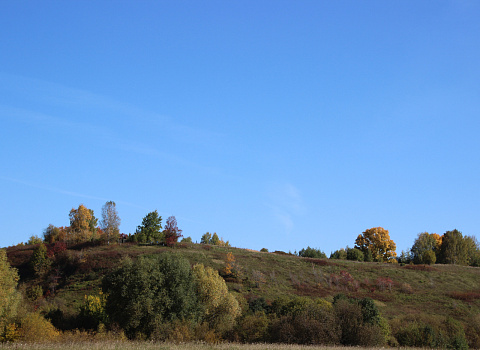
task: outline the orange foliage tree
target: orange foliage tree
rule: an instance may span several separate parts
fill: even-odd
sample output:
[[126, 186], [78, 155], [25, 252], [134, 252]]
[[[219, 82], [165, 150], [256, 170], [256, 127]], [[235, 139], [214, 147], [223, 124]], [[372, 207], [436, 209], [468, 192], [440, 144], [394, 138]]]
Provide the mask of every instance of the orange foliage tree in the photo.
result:
[[389, 235], [389, 231], [381, 227], [377, 227], [368, 229], [358, 236], [355, 242], [355, 248], [360, 249], [366, 255], [371, 252], [374, 261], [396, 262], [396, 251], [396, 245], [393, 240], [391, 240]]

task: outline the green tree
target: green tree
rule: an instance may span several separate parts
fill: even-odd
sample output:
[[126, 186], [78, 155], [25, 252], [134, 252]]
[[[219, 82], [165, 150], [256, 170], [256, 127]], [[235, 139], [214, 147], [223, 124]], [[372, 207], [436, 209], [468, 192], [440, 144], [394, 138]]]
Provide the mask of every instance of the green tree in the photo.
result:
[[449, 264], [468, 265], [469, 263], [469, 256], [468, 241], [465, 240], [462, 233], [456, 229], [445, 232], [442, 238], [442, 243], [440, 247], [440, 255], [439, 253], [441, 263]]
[[204, 244], [211, 244], [211, 240], [212, 236], [209, 232], [206, 232], [201, 238], [201, 242], [199, 243]]
[[107, 201], [102, 208], [102, 219], [100, 225], [101, 229], [105, 232], [107, 242], [110, 243], [110, 241], [115, 240], [118, 238], [120, 232], [119, 228], [121, 221], [117, 211], [115, 202], [111, 201]]
[[37, 277], [41, 277], [45, 275], [49, 270], [51, 264], [51, 260], [47, 257], [47, 247], [42, 243], [35, 247], [32, 255], [30, 263]]
[[355, 248], [359, 249], [367, 256], [369, 251], [374, 261], [382, 262], [381, 261], [391, 262], [395, 261], [396, 253], [396, 246], [394, 242], [390, 238], [388, 230], [381, 227], [374, 228], [368, 229], [358, 236], [355, 242]]
[[20, 293], [16, 290], [19, 279], [17, 270], [11, 267], [7, 260], [6, 249], [0, 249], [0, 335], [8, 324], [15, 318], [21, 298]]
[[197, 319], [199, 314], [199, 305], [195, 287], [194, 278], [188, 260], [176, 255], [166, 253], [152, 257], [141, 257], [135, 262], [129, 259], [125, 260], [120, 268], [106, 276], [102, 282], [102, 288], [107, 297], [105, 309], [111, 321], [119, 324], [131, 339], [138, 334], [150, 337], [157, 332], [163, 323], [175, 320]]
[[347, 259], [347, 253], [345, 249], [344, 248], [340, 248], [342, 249], [337, 250], [330, 255], [330, 259], [334, 259], [345, 260]]
[[236, 318], [241, 315], [241, 309], [238, 302], [232, 294], [228, 292], [228, 289], [224, 280], [217, 272], [210, 267], [206, 267], [202, 264], [198, 264], [193, 267], [193, 273], [196, 280], [197, 294], [204, 307], [204, 311], [203, 318], [208, 322], [211, 327], [220, 333], [230, 330], [234, 327]]
[[143, 243], [147, 242], [150, 243], [154, 243], [163, 242], [164, 238], [162, 231], [162, 218], [158, 214], [157, 210], [149, 213], [142, 219], [142, 224], [138, 226], [135, 235], [138, 235], [137, 241]]
[[364, 253], [360, 250], [356, 248], [347, 248], [346, 252], [347, 254], [347, 260], [359, 261], [363, 261], [365, 260]]
[[35, 245], [43, 242], [43, 240], [39, 237], [36, 235], [32, 235], [27, 242], [27, 245]]
[[308, 246], [309, 247], [300, 250], [298, 254], [298, 255], [302, 257], [315, 258], [322, 258], [326, 259], [327, 257], [325, 253], [319, 249], [311, 248]]
[[218, 233], [214, 233], [212, 236], [211, 241], [210, 239], [210, 244], [215, 245], [220, 245], [219, 242], [220, 244], [220, 239], [218, 235], [216, 234]]
[[426, 232], [422, 232], [424, 233], [419, 233], [417, 238], [414, 243], [410, 251], [412, 259], [415, 264], [434, 264], [436, 260], [436, 255], [439, 251], [440, 246], [438, 241], [436, 235]]

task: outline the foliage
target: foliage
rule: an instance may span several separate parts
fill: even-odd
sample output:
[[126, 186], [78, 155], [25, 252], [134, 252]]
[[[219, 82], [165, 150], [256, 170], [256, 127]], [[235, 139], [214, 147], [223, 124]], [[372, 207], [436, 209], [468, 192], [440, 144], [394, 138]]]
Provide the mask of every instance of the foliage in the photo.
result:
[[118, 237], [120, 232], [119, 228], [121, 221], [117, 211], [115, 202], [111, 201], [107, 201], [102, 208], [102, 219], [100, 223], [101, 228], [105, 234], [107, 242], [114, 240]]
[[322, 258], [327, 258], [326, 254], [322, 251], [318, 249], [312, 248], [308, 247], [300, 250], [298, 254], [298, 255], [302, 257], [315, 258], [321, 259]]
[[394, 242], [390, 238], [388, 230], [381, 227], [377, 227], [368, 229], [358, 236], [355, 242], [355, 248], [360, 249], [365, 255], [370, 252], [374, 261], [378, 261], [380, 262], [384, 261], [388, 262], [394, 260], [396, 256], [396, 246]]
[[217, 234], [218, 233], [213, 233], [213, 236], [211, 233], [207, 232], [201, 237], [201, 244], [205, 244], [216, 245], [221, 246], [230, 247], [229, 241], [224, 241], [222, 238], [221, 240]]
[[45, 275], [49, 270], [51, 265], [51, 261], [47, 255], [47, 250], [46, 246], [41, 242], [38, 246], [36, 246], [33, 252], [30, 264], [34, 271], [37, 277], [41, 277]]
[[182, 235], [181, 233], [182, 231], [177, 226], [177, 222], [175, 216], [171, 216], [167, 219], [166, 223], [165, 228], [163, 233], [165, 238], [165, 244], [170, 247], [174, 245]]
[[262, 248], [261, 247], [260, 252], [269, 252], [267, 248]]
[[26, 244], [29, 245], [34, 245], [42, 243], [44, 241], [41, 238], [36, 235], [32, 235], [29, 239]]
[[64, 242], [66, 241], [69, 234], [67, 229], [63, 227], [57, 227], [51, 224], [43, 231], [44, 242], [50, 244], [60, 241], [60, 242]]
[[80, 309], [79, 317], [82, 328], [87, 329], [97, 329], [99, 325], [107, 323], [108, 319], [105, 308], [106, 306], [107, 296], [101, 290], [98, 294], [90, 295], [85, 295], [84, 302]]
[[72, 208], [69, 214], [70, 222], [70, 230], [69, 240], [75, 243], [84, 242], [88, 241], [92, 239], [96, 233], [96, 228], [98, 220], [99, 219], [95, 218], [93, 210], [87, 208], [82, 204], [76, 209]]
[[462, 233], [456, 229], [446, 232], [442, 237], [442, 242], [440, 247], [439, 260], [440, 263], [451, 264], [465, 265], [469, 265], [472, 256], [474, 256], [475, 252], [478, 251], [478, 245], [473, 239], [468, 237], [469, 236], [464, 237]]
[[265, 342], [268, 338], [268, 333], [269, 321], [264, 311], [259, 311], [252, 314], [246, 315], [240, 319], [236, 328], [236, 331], [239, 336], [240, 341], [247, 343], [252, 343]]
[[19, 278], [17, 270], [11, 267], [7, 260], [6, 249], [0, 249], [0, 332], [15, 318], [21, 298], [16, 288]]
[[22, 341], [29, 342], [48, 342], [52, 341], [57, 338], [60, 334], [51, 323], [38, 313], [29, 313], [26, 317], [21, 320], [21, 326], [19, 330], [19, 337]]
[[192, 271], [187, 260], [177, 255], [169, 254], [162, 254], [154, 257], [141, 257], [134, 262], [129, 259], [125, 259], [121, 267], [104, 278], [102, 284], [103, 291], [107, 294], [106, 311], [111, 321], [119, 324], [130, 338], [140, 333], [149, 338], [163, 322], [179, 319], [194, 319], [198, 317], [199, 307]]
[[138, 226], [134, 238], [135, 240], [141, 243], [157, 243], [163, 241], [164, 237], [161, 231], [162, 227], [161, 223], [162, 219], [158, 214], [157, 210], [149, 213], [142, 219], [142, 224]]
[[344, 248], [340, 248], [342, 249], [337, 250], [330, 255], [330, 259], [334, 259], [345, 260], [347, 259], [347, 253], [345, 249]]
[[364, 254], [360, 249], [356, 248], [347, 248], [346, 252], [347, 254], [347, 260], [358, 261], [364, 261], [365, 257], [364, 258]]
[[436, 254], [438, 254], [440, 250], [440, 241], [436, 234], [430, 234], [427, 232], [422, 232], [424, 233], [419, 233], [410, 251], [412, 260], [416, 264], [434, 264], [436, 260]]
[[235, 319], [240, 315], [241, 311], [239, 304], [233, 295], [229, 292], [224, 280], [218, 273], [210, 267], [206, 267], [202, 264], [196, 264], [193, 268], [193, 273], [195, 277], [198, 297], [204, 308], [203, 314], [203, 318], [209, 323], [210, 327], [220, 333], [227, 331], [233, 328], [235, 324]]
[[182, 237], [181, 243], [193, 243], [192, 240], [192, 238], [190, 237], [184, 237], [183, 239]]

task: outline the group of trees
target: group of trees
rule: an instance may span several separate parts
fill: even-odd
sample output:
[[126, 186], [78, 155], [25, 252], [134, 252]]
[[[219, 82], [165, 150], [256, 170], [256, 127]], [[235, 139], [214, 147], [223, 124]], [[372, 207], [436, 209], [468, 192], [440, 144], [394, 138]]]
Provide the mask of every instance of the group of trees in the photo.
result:
[[[409, 263], [418, 264], [436, 264], [434, 263], [480, 266], [480, 244], [474, 236], [465, 236], [459, 231], [455, 229], [446, 232], [441, 236], [435, 233], [424, 232], [419, 234], [413, 244], [410, 250], [402, 253], [397, 258], [396, 249], [396, 245], [390, 237], [388, 231], [381, 227], [377, 227], [366, 230], [360, 235], [356, 239], [354, 248], [341, 249], [334, 252], [330, 255], [330, 259], [338, 259], [373, 262]], [[305, 253], [298, 255], [311, 257], [313, 250], [309, 248], [300, 251]]]
[[215, 245], [222, 246], [230, 247], [230, 245], [229, 241], [224, 241], [223, 238], [219, 238], [219, 236], [214, 231], [213, 236], [211, 233], [207, 232], [203, 235], [202, 235], [200, 243], [203, 244]]
[[[102, 208], [102, 218], [98, 227], [98, 220], [95, 216], [93, 210], [86, 207], [81, 203], [77, 209], [73, 208], [69, 211], [70, 226], [66, 227], [57, 227], [51, 224], [44, 230], [43, 237], [43, 242], [48, 243], [62, 242], [71, 243], [77, 243], [89, 241], [102, 240], [108, 243], [116, 241], [118, 239], [120, 232], [119, 228], [121, 221], [117, 211], [115, 202], [109, 200]], [[27, 243], [38, 243], [39, 238], [33, 235]]]
[[158, 214], [157, 210], [149, 213], [142, 219], [142, 224], [137, 227], [135, 234], [130, 237], [130, 241], [141, 243], [160, 244], [164, 244], [168, 246], [171, 246], [177, 242], [180, 237], [183, 237], [180, 230], [177, 225], [177, 219], [173, 216], [168, 217], [167, 219], [165, 227], [162, 231], [162, 217]]
[[[58, 227], [51, 224], [43, 231], [43, 239], [37, 236], [33, 236], [28, 240], [27, 244], [38, 244], [44, 242], [48, 244], [52, 244], [56, 242], [64, 242], [69, 244], [73, 244], [92, 241], [102, 241], [108, 244], [113, 242], [117, 242], [121, 236], [128, 237], [125, 235], [121, 234], [119, 229], [121, 221], [117, 211], [115, 202], [109, 200], [102, 208], [102, 217], [100, 221], [96, 218], [92, 209], [89, 209], [82, 204], [77, 208], [72, 208], [69, 214], [70, 226], [66, 227]], [[131, 242], [162, 244], [171, 246], [179, 240], [182, 236], [182, 230], [178, 228], [176, 219], [173, 215], [168, 218], [164, 229], [162, 229], [162, 218], [156, 210], [148, 213], [142, 220], [142, 223], [137, 228], [135, 233], [128, 238]], [[224, 243], [216, 235], [217, 244]]]
[[130, 338], [138, 338], [161, 339], [168, 333], [167, 328], [173, 324], [180, 322], [191, 330], [204, 324], [219, 335], [232, 329], [235, 323], [235, 319], [240, 315], [240, 307], [238, 302], [228, 290], [224, 280], [211, 268], [198, 264], [191, 267], [187, 260], [178, 255], [170, 254], [162, 254], [155, 257], [140, 257], [136, 262], [129, 259], [125, 260], [120, 268], [105, 277], [102, 285], [103, 291], [107, 296], [105, 309], [110, 321], [121, 326]]
[[419, 233], [409, 252], [402, 252], [399, 261], [406, 263], [412, 262], [415, 264], [433, 264], [437, 263], [480, 266], [480, 245], [476, 238], [472, 236], [465, 236], [459, 231], [455, 229], [446, 232], [441, 236], [435, 233], [431, 234], [427, 232]]

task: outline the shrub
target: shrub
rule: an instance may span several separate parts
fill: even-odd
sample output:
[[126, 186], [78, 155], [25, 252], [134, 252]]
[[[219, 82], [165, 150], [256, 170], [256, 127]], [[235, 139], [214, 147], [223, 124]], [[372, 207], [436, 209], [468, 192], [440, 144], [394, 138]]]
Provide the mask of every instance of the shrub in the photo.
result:
[[31, 313], [21, 320], [21, 326], [19, 330], [19, 337], [22, 341], [29, 342], [42, 342], [51, 341], [58, 337], [60, 334], [51, 323], [38, 313]]
[[140, 333], [147, 337], [161, 324], [176, 319], [196, 319], [199, 315], [199, 304], [195, 289], [194, 278], [188, 260], [173, 254], [162, 254], [154, 257], [141, 257], [135, 262], [129, 259], [125, 260], [120, 268], [106, 276], [103, 280], [102, 285], [103, 291], [107, 294], [106, 311], [111, 320], [118, 323], [125, 331], [128, 337], [134, 337]]
[[11, 267], [7, 260], [6, 249], [0, 249], [0, 331], [13, 321], [17, 313], [17, 311], [21, 298], [20, 294], [16, 289], [19, 278], [17, 270]]
[[358, 261], [364, 261], [365, 259], [364, 253], [359, 249], [355, 248], [347, 248], [347, 252], [346, 250], [347, 256], [347, 260]]
[[198, 264], [193, 267], [193, 273], [196, 283], [197, 293], [199, 301], [203, 304], [203, 318], [209, 325], [211, 329], [220, 334], [233, 328], [235, 324], [235, 319], [240, 316], [241, 310], [238, 302], [233, 295], [229, 292], [224, 280], [218, 273], [210, 267], [206, 267], [202, 264]]
[[268, 249], [267, 248], [263, 248], [259, 251], [262, 252], [268, 252]]
[[269, 323], [266, 315], [262, 310], [250, 315], [247, 315], [240, 320], [236, 328], [236, 331], [241, 341], [247, 343], [262, 342], [267, 340]]
[[337, 250], [330, 255], [330, 259], [335, 259], [346, 260], [347, 258], [347, 254], [346, 250], [342, 248], [343, 249]]
[[326, 254], [322, 251], [318, 249], [312, 248], [308, 247], [303, 249], [299, 251], [298, 255], [302, 257], [325, 259], [327, 258]]

